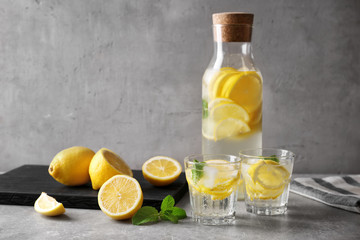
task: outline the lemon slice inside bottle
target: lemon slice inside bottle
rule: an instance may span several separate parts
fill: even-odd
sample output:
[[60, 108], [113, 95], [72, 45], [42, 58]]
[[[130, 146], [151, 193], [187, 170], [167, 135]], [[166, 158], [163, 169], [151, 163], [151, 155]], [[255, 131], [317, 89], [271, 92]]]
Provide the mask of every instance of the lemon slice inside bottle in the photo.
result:
[[238, 78], [239, 72], [221, 72], [216, 77], [210, 84], [209, 87], [209, 97], [210, 95], [211, 99], [214, 99], [218, 97], [222, 97], [221, 92], [223, 88], [224, 85], [232, 78]]
[[215, 98], [215, 99], [209, 102], [208, 107], [209, 110], [213, 109], [213, 108], [223, 104], [234, 103], [231, 99], [225, 98]]
[[237, 136], [238, 135], [249, 132], [250, 130], [249, 125], [248, 127], [247, 123], [240, 119], [232, 118], [227, 118], [225, 119], [220, 121], [215, 127], [214, 133], [214, 137], [215, 141], [223, 139], [229, 137]]
[[208, 118], [202, 120], [202, 136], [207, 139], [211, 140], [215, 140], [214, 131], [216, 124], [215, 126], [215, 122]]
[[258, 108], [262, 102], [262, 80], [258, 73], [254, 71], [244, 71], [239, 75], [235, 78], [230, 78], [222, 87], [220, 97], [227, 98], [231, 99], [239, 105], [246, 109], [247, 113], [251, 113], [258, 109]]
[[216, 122], [226, 118], [232, 118], [239, 119], [245, 122], [249, 122], [249, 115], [245, 109], [238, 105], [233, 103], [222, 103], [224, 104], [219, 104], [212, 109], [211, 109], [210, 113], [210, 117]]
[[229, 78], [230, 77], [239, 73], [236, 69], [229, 67], [223, 67], [225, 68], [221, 68], [212, 78], [209, 84], [209, 89], [208, 87], [209, 93], [209, 95], [211, 99], [214, 99], [218, 97], [218, 93], [222, 93], [221, 92], [223, 86]]

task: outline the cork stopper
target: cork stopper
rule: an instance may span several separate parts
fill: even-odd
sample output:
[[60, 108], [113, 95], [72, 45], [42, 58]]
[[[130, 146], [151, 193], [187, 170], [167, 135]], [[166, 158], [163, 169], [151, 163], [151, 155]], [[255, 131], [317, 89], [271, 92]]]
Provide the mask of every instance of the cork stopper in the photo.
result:
[[218, 42], [251, 42], [252, 28], [253, 20], [254, 16], [252, 13], [234, 12], [225, 12], [223, 13], [216, 13], [212, 15], [213, 20], [214, 32], [214, 40]]

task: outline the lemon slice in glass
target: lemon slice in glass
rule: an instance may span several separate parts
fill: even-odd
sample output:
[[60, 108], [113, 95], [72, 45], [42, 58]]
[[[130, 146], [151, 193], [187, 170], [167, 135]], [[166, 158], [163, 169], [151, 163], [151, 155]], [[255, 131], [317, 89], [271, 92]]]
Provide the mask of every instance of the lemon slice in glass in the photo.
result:
[[197, 184], [196, 188], [199, 192], [211, 195], [211, 200], [221, 200], [226, 198], [232, 194], [233, 192], [237, 190], [237, 186], [240, 175], [238, 170], [237, 170], [235, 165], [231, 164], [225, 160], [208, 160], [204, 162], [209, 164], [205, 166], [203, 170], [204, 171], [204, 175], [201, 179]]
[[290, 175], [288, 171], [282, 166], [278, 163], [274, 161], [270, 160], [262, 160], [263, 164], [259, 164], [254, 173], [254, 182], [258, 182], [264, 189], [278, 189], [282, 187], [287, 183], [288, 183]]
[[289, 180], [290, 176], [289, 172], [282, 166], [278, 163], [274, 161], [270, 160], [261, 160], [249, 167], [248, 171], [247, 169], [248, 176], [246, 180], [246, 189], [248, 196], [252, 199], [257, 198], [265, 200], [270, 199], [275, 199], [283, 193], [285, 187]]

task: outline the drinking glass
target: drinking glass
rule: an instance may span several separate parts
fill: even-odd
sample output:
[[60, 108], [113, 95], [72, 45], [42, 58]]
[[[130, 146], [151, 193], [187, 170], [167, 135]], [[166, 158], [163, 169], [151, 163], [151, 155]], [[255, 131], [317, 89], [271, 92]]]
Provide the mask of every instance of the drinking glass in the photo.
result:
[[185, 169], [186, 177], [189, 187], [190, 202], [192, 207], [192, 216], [195, 221], [207, 225], [220, 225], [229, 224], [235, 220], [235, 206], [237, 198], [237, 192], [240, 176], [240, 160], [237, 156], [221, 154], [200, 154], [198, 155], [192, 155], [185, 158]]
[[262, 215], [275, 215], [284, 214], [287, 210], [289, 192], [289, 188], [295, 155], [291, 151], [281, 149], [263, 148], [254, 149], [242, 150], [239, 154], [241, 161], [241, 173], [245, 185], [244, 190], [246, 210], [251, 213]]

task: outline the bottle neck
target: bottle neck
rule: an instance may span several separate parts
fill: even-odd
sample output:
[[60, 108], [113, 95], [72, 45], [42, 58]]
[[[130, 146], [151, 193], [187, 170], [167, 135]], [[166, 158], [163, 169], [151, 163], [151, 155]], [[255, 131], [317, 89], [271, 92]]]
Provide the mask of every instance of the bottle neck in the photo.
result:
[[214, 47], [216, 55], [221, 55], [236, 54], [240, 54], [244, 56], [251, 55], [251, 42], [214, 42]]
[[237, 69], [242, 69], [255, 70], [251, 45], [251, 42], [218, 42], [214, 41], [214, 54], [213, 58], [214, 68], [220, 68], [225, 66], [229, 67], [233, 67]]

